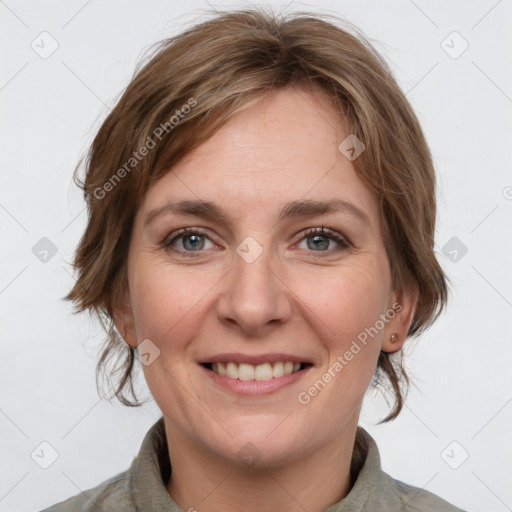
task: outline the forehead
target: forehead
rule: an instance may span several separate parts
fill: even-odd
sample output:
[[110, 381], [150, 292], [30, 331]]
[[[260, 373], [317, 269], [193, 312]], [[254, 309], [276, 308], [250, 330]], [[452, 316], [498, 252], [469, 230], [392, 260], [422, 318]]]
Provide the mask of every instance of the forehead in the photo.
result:
[[349, 134], [333, 103], [322, 91], [299, 88], [286, 88], [272, 92], [251, 106], [237, 113], [205, 142], [189, 153], [166, 174], [150, 187], [141, 205], [140, 216], [145, 217], [151, 211], [169, 201], [190, 200], [201, 200], [218, 203], [226, 210], [232, 210], [239, 218], [272, 211], [287, 203], [301, 199], [325, 200], [340, 199], [353, 203], [375, 221], [377, 214], [376, 199], [358, 177], [352, 164], [339, 150], [338, 146]]

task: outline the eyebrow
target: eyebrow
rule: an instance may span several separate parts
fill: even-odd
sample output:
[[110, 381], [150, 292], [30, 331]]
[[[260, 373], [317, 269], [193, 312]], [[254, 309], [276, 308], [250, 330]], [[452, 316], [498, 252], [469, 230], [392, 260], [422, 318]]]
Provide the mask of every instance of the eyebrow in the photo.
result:
[[[328, 213], [344, 213], [352, 216], [370, 228], [370, 222], [366, 213], [354, 204], [346, 200], [340, 199], [334, 199], [323, 201], [307, 199], [308, 200], [297, 200], [285, 204], [279, 215], [278, 221], [280, 222], [286, 219], [300, 217], [316, 216]], [[183, 200], [176, 202], [169, 201], [164, 205], [150, 211], [145, 218], [144, 222], [144, 226], [148, 225], [157, 217], [166, 213], [170, 213], [193, 216], [220, 221], [229, 226], [229, 218], [225, 211], [219, 206], [212, 202], [201, 200]]]

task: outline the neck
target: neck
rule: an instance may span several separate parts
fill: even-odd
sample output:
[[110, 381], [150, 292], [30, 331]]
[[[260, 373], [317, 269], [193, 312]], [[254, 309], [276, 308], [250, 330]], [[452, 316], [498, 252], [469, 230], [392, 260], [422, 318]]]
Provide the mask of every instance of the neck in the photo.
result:
[[172, 470], [167, 489], [174, 502], [185, 511], [204, 510], [221, 510], [225, 512], [258, 512], [262, 510], [277, 510], [285, 512], [321, 511], [344, 498], [350, 490], [353, 484], [350, 477], [350, 468], [357, 425], [347, 425], [332, 440], [303, 457], [285, 465], [259, 468], [245, 468], [234, 462], [219, 458], [213, 458], [211, 453], [168, 425], [169, 421], [165, 420], [167, 437]]

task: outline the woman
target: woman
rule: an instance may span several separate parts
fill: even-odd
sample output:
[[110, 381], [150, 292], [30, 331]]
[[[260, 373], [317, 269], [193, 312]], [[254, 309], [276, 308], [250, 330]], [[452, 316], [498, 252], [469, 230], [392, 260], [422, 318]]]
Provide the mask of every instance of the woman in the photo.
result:
[[433, 493], [397, 481], [382, 471], [376, 443], [357, 422], [367, 387], [387, 381], [396, 401], [385, 422], [397, 417], [402, 407], [408, 378], [401, 364], [401, 350], [408, 337], [417, 336], [433, 323], [447, 302], [447, 280], [434, 255], [435, 179], [431, 156], [417, 119], [385, 63], [365, 39], [316, 16], [299, 15], [282, 18], [261, 10], [247, 10], [222, 14], [162, 43], [150, 61], [140, 70], [98, 132], [90, 150], [84, 187], [90, 218], [74, 260], [79, 279], [66, 298], [74, 302], [78, 311], [93, 310], [104, 323], [109, 336], [98, 366], [99, 373], [114, 356], [125, 357], [115, 394], [125, 405], [137, 405], [131, 375], [139, 359], [149, 388], [163, 416], [148, 432], [130, 469], [79, 495], [46, 510], [55, 512], [76, 510], [213, 511], [460, 511]]

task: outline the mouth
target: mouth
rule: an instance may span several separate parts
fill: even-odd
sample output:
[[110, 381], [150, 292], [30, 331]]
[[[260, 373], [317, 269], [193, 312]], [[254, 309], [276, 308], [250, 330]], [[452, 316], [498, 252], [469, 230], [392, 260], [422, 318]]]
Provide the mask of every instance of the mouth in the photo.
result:
[[265, 396], [296, 385], [301, 380], [315, 367], [315, 361], [304, 355], [294, 355], [286, 353], [247, 354], [236, 352], [231, 352], [207, 356], [198, 361], [198, 365], [216, 389], [222, 389], [239, 396], [250, 397]]
[[258, 364], [252, 364], [243, 362], [229, 361], [204, 362], [199, 364], [203, 367], [212, 372], [223, 377], [234, 380], [249, 381], [267, 381], [280, 378], [306, 370], [314, 365], [310, 362], [284, 361], [269, 361]]

